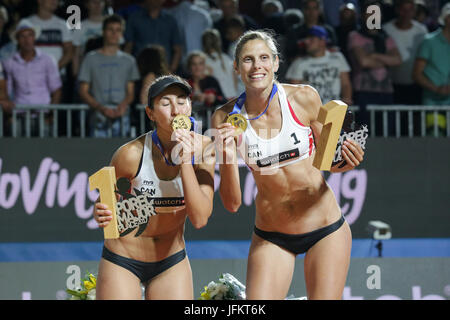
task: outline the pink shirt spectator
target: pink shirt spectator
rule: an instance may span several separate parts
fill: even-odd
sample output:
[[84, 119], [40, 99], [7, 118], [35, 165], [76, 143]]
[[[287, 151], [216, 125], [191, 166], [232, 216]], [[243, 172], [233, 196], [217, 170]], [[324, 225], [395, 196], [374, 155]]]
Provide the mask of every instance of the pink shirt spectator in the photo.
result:
[[[353, 48], [362, 47], [367, 54], [375, 53], [374, 41], [371, 39], [362, 35], [358, 31], [353, 31], [349, 34], [348, 43], [348, 48], [349, 56], [352, 67], [352, 79], [354, 91], [374, 92], [385, 93], [393, 93], [393, 89], [392, 78], [389, 69], [386, 67], [370, 69], [365, 69], [361, 67], [352, 51]], [[396, 47], [394, 40], [390, 37], [386, 37], [386, 53]]]
[[18, 52], [10, 58], [3, 62], [5, 76], [7, 80], [8, 92], [13, 98], [14, 104], [50, 104], [51, 100], [51, 94], [62, 86], [60, 75], [57, 66], [52, 58], [38, 49], [37, 48], [35, 57], [29, 62], [24, 61]]

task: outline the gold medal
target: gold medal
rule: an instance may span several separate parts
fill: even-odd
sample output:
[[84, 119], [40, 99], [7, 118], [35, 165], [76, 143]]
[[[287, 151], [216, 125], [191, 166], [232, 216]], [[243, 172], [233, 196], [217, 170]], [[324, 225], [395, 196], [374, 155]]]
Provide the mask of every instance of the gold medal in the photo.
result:
[[230, 115], [229, 115], [226, 121], [226, 122], [231, 124], [235, 127], [238, 134], [240, 134], [244, 132], [246, 130], [247, 126], [247, 120], [245, 117], [238, 113]]
[[189, 117], [183, 114], [178, 114], [173, 120], [171, 125], [172, 125], [173, 130], [180, 129], [185, 129], [189, 131], [191, 129], [192, 123]]

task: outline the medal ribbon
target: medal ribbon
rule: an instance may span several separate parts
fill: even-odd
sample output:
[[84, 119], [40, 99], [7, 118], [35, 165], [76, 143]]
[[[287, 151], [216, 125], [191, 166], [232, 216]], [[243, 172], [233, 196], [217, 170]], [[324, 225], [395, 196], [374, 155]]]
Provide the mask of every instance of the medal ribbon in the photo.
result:
[[[157, 134], [157, 130], [156, 127], [152, 134], [152, 140], [153, 142], [157, 147], [161, 153], [167, 165], [172, 166], [177, 166], [166, 158], [162, 144]], [[190, 121], [191, 119], [192, 125], [191, 130], [194, 129], [195, 124], [195, 120], [193, 117], [189, 117]], [[194, 164], [194, 155], [192, 158], [192, 164]]]
[[[238, 98], [234, 106], [232, 111], [228, 114], [231, 115], [236, 114], [241, 112], [241, 110], [245, 102], [246, 98], [246, 94], [244, 91]], [[256, 117], [249, 119], [245, 119], [248, 120], [255, 120], [261, 117], [267, 110], [273, 97], [277, 91], [277, 87], [275, 83], [274, 82], [273, 86], [269, 99], [268, 103], [266, 107], [263, 112]]]

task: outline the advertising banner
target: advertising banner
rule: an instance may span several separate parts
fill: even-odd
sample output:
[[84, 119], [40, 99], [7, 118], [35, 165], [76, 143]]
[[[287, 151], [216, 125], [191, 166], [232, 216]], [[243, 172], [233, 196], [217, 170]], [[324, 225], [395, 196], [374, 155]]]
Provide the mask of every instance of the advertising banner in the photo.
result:
[[[114, 151], [127, 141], [120, 139], [20, 139], [2, 138], [0, 142], [0, 242], [44, 242], [99, 241], [103, 239], [103, 232], [98, 229], [92, 215], [93, 205], [98, 196], [98, 192], [89, 190], [88, 177], [108, 164]], [[368, 140], [364, 162], [354, 170], [336, 174], [324, 173], [325, 178], [332, 189], [345, 217], [351, 226], [354, 239], [371, 237], [367, 230], [368, 221], [380, 220], [390, 225], [394, 238], [450, 238], [450, 186], [450, 151], [448, 139], [421, 138], [409, 139], [387, 139], [377, 138]], [[257, 190], [251, 173], [244, 164], [239, 168], [242, 194], [242, 204], [238, 212], [233, 214], [226, 211], [217, 192], [214, 199], [214, 210], [207, 226], [199, 230], [194, 229], [188, 221], [186, 225], [186, 240], [248, 240], [253, 229], [255, 208], [254, 201]], [[220, 178], [217, 166], [215, 177], [216, 192]]]

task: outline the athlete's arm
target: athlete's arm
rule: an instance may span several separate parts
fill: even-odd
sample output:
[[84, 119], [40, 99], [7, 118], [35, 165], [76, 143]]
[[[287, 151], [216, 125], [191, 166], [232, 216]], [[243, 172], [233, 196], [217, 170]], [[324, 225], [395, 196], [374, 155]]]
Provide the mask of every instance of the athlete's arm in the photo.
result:
[[[190, 131], [177, 130], [176, 135], [176, 140], [183, 146], [183, 161], [181, 165], [180, 174], [183, 184], [184, 195], [186, 212], [193, 226], [198, 229], [205, 226], [212, 212], [213, 207], [214, 185], [215, 152], [213, 151], [206, 154], [205, 150], [211, 149], [207, 147], [212, 144], [211, 139]], [[195, 156], [195, 162], [193, 166], [192, 162], [192, 156], [193, 152]], [[194, 148], [201, 151], [201, 157], [198, 152], [194, 153]]]
[[[143, 147], [141, 143], [136, 139], [120, 147], [114, 154], [109, 164], [115, 168], [116, 179], [124, 177], [131, 181], [135, 176], [137, 172]], [[101, 204], [98, 198], [94, 206], [94, 217], [100, 227], [105, 228], [112, 219], [112, 213], [106, 204], [102, 203]]]
[[214, 136], [217, 150], [220, 153], [218, 158], [220, 159], [219, 166], [220, 177], [219, 192], [224, 207], [231, 212], [237, 212], [242, 202], [238, 165], [237, 163], [236, 144], [234, 136], [235, 129], [232, 125], [225, 122], [227, 114], [222, 107], [215, 112], [212, 117], [212, 125], [217, 131]]

